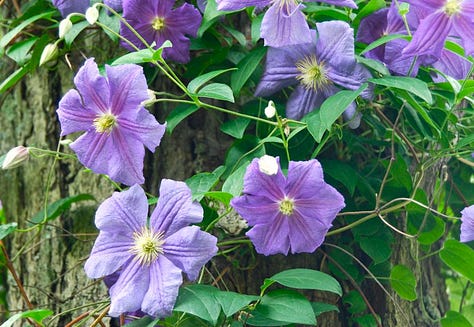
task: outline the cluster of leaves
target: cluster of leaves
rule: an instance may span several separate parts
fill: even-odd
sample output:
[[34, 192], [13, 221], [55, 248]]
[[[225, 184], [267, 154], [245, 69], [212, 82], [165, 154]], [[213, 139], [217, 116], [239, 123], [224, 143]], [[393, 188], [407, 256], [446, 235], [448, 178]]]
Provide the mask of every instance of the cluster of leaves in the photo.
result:
[[[280, 157], [282, 161], [318, 158], [324, 168], [326, 180], [344, 194], [347, 209], [337, 219], [324, 247], [330, 274], [346, 284], [362, 285], [366, 279], [376, 279], [382, 288], [390, 287], [403, 299], [414, 302], [420, 295], [418, 284], [423, 283], [412, 267], [392, 262], [394, 242], [401, 237], [413, 239], [419, 251], [415, 264], [420, 265], [424, 257], [437, 256], [445, 263], [443, 270], [451, 292], [452, 308], [440, 322], [445, 326], [471, 326], [473, 317], [462, 313], [463, 306], [471, 309], [474, 303], [464, 300], [473, 292], [470, 283], [474, 281], [474, 251], [471, 245], [458, 242], [459, 223], [454, 219], [462, 208], [474, 202], [472, 151], [474, 144], [473, 80], [458, 81], [449, 77], [444, 83], [433, 83], [429, 69], [421, 69], [417, 77], [393, 76], [382, 63], [363, 57], [366, 52], [391, 40], [393, 36], [384, 37], [369, 45], [356, 44], [357, 59], [371, 70], [373, 78], [356, 91], [344, 90], [328, 98], [319, 109], [310, 113], [300, 122], [287, 122], [283, 116], [287, 94], [283, 91], [274, 96], [279, 119], [276, 126], [266, 123], [263, 111], [267, 100], [253, 98], [252, 93], [262, 73], [262, 64], [267, 50], [258, 39], [263, 14], [248, 9], [241, 17], [249, 20], [250, 36], [242, 34], [233, 14], [218, 11], [214, 0], [208, 0], [197, 38], [192, 41], [191, 49], [198, 53], [186, 66], [184, 75], [186, 92], [191, 101], [176, 106], [167, 118], [167, 130], [170, 134], [185, 119], [201, 108], [222, 111], [235, 116], [222, 123], [221, 131], [233, 138], [223, 163], [213, 171], [196, 174], [186, 181], [196, 199], [207, 209], [203, 228], [211, 229], [222, 215], [221, 206], [229, 210], [230, 200], [242, 192], [244, 172], [251, 160], [267, 154]], [[302, 269], [284, 271], [266, 280], [259, 296], [239, 294], [204, 285], [191, 285], [182, 287], [173, 316], [163, 321], [169, 325], [191, 326], [202, 325], [218, 326], [224, 324], [266, 326], [297, 324], [315, 325], [318, 314], [338, 308], [328, 304], [312, 303], [293, 288], [327, 291], [340, 295], [352, 322], [362, 326], [377, 326], [379, 317], [369, 314], [367, 304], [355, 289], [342, 294], [338, 281], [320, 272]], [[24, 76], [38, 68], [41, 55], [46, 45], [56, 40], [56, 32], [59, 22], [57, 12], [45, 1], [32, 1], [25, 9], [22, 16], [8, 23], [12, 28], [0, 41], [0, 51], [17, 63], [18, 67], [0, 86], [0, 93], [7, 91]], [[356, 31], [362, 18], [386, 6], [385, 0], [359, 1], [359, 10], [353, 11], [309, 3], [303, 9], [310, 23], [336, 19], [350, 23]], [[160, 61], [163, 45], [159, 50], [146, 49], [107, 59], [111, 65], [130, 63], [144, 64], [151, 77], [159, 74], [147, 64]], [[30, 220], [34, 224], [41, 224], [56, 218], [74, 202], [91, 199], [89, 195], [79, 195], [57, 201]], [[90, 33], [88, 21], [77, 18], [72, 29], [66, 34], [57, 57], [72, 50], [76, 37]], [[364, 121], [359, 129], [349, 131], [339, 117], [352, 101], [356, 101]], [[101, 10], [98, 22], [109, 28], [103, 31], [116, 43], [119, 30], [118, 17]], [[16, 230], [16, 224], [1, 222], [0, 239]], [[369, 84], [374, 88], [374, 100], [363, 100], [358, 97]], [[151, 326], [159, 322], [144, 317], [129, 326]], [[447, 41], [446, 48], [463, 56], [463, 48]], [[227, 110], [207, 103], [208, 99], [224, 102]], [[274, 282], [292, 289], [267, 289]], [[40, 22], [48, 27], [40, 33], [33, 28]], [[432, 179], [433, 189], [424, 190], [426, 179]], [[19, 314], [10, 320], [36, 316]]]

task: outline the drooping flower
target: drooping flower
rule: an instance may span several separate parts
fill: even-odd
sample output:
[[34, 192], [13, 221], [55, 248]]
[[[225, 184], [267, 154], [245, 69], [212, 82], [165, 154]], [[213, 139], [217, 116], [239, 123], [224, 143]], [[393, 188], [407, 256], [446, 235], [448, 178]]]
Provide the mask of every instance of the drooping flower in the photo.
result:
[[266, 255], [281, 253], [287, 255], [290, 250], [292, 253], [313, 252], [320, 246], [336, 215], [345, 205], [343, 196], [335, 189], [324, 181], [322, 168], [319, 162], [315, 159], [309, 161], [299, 162], [290, 161], [287, 176], [283, 175], [277, 157], [278, 170], [276, 174], [267, 174], [264, 169], [259, 168], [261, 164], [266, 164], [259, 158], [253, 160], [247, 169], [244, 180], [243, 195], [232, 200], [231, 205], [252, 227], [246, 234], [254, 245], [257, 252]]
[[463, 242], [468, 242], [474, 240], [474, 205], [464, 208], [461, 212], [461, 219], [462, 223], [461, 224], [461, 228], [460, 241]]
[[[300, 0], [216, 0], [219, 10], [239, 10], [251, 6], [262, 8], [266, 6], [270, 6], [263, 18], [260, 31], [261, 36], [264, 40], [265, 46], [278, 47], [285, 47], [285, 46], [312, 42], [310, 30], [305, 17], [301, 10], [304, 6]], [[325, 3], [352, 8], [358, 8], [353, 0], [323, 0]], [[317, 0], [308, 0], [309, 3]]]
[[[263, 17], [262, 24], [260, 30], [260, 35], [263, 39], [265, 45], [272, 47], [278, 48], [296, 44], [307, 43], [311, 42], [311, 37], [309, 27], [305, 16], [301, 11], [304, 6], [301, 0], [216, 0], [218, 10], [237, 10], [252, 6], [262, 8], [266, 6], [270, 6]], [[352, 8], [358, 8], [353, 0], [323, 0], [323, 2], [338, 6], [342, 6]], [[313, 2], [317, 0], [308, 0], [308, 2]]]
[[[186, 36], [196, 37], [202, 18], [198, 10], [190, 4], [186, 3], [176, 9], [172, 9], [176, 0], [124, 0], [123, 5], [123, 18], [150, 44], [155, 43], [157, 48], [161, 46], [165, 40], [171, 41], [172, 47], [163, 50], [163, 58], [173, 60], [180, 63], [185, 63], [190, 60], [189, 49], [190, 45], [190, 41]], [[121, 23], [120, 33], [139, 48], [146, 47], [129, 28]], [[122, 41], [122, 45], [126, 48], [132, 50], [130, 45]]]
[[146, 79], [140, 66], [131, 64], [105, 67], [106, 76], [100, 75], [97, 65], [93, 58], [87, 60], [78, 72], [74, 80], [77, 90], [69, 90], [61, 100], [57, 111], [61, 126], [61, 136], [67, 135], [75, 132], [86, 131], [76, 141], [70, 144], [71, 149], [76, 153], [80, 162], [96, 173], [109, 175], [112, 180], [129, 185], [144, 183], [143, 168], [144, 146], [153, 151], [159, 144], [165, 130], [165, 126], [158, 123], [154, 117], [141, 104], [148, 96]]
[[90, 5], [90, 0], [52, 0], [53, 5], [59, 10], [62, 16], [62, 17], [66, 17], [68, 15], [72, 13], [82, 13], [84, 14], [87, 9]]
[[402, 52], [407, 55], [417, 55], [430, 54], [439, 57], [444, 46], [444, 44], [448, 36], [459, 38], [464, 48], [467, 56], [474, 53], [474, 0], [434, 0], [426, 1], [404, 0], [414, 7], [419, 7], [425, 12], [424, 17], [420, 17], [420, 24], [415, 32], [411, 41]]
[[192, 202], [191, 192], [185, 183], [164, 179], [160, 187], [160, 196], [156, 207], [147, 223], [148, 204], [146, 195], [140, 186], [134, 185], [129, 190], [115, 193], [101, 204], [96, 213], [95, 223], [100, 232], [96, 240], [90, 256], [85, 265], [86, 274], [91, 278], [99, 278], [119, 272], [118, 278], [110, 288], [111, 306], [109, 312], [110, 316], [117, 316], [123, 313], [141, 311], [152, 316], [164, 317], [170, 315], [178, 294], [179, 287], [182, 283], [182, 271], [192, 280], [196, 279], [202, 266], [217, 253], [216, 238], [208, 233], [201, 231], [198, 226], [189, 226], [189, 224], [201, 222], [203, 215], [202, 207], [196, 202]]
[[[370, 77], [370, 72], [363, 66], [357, 63], [354, 54], [354, 42], [353, 31], [347, 23], [340, 21], [329, 21], [317, 24], [318, 37], [316, 39], [316, 31], [311, 30], [312, 42], [283, 48], [269, 48], [267, 53], [265, 71], [255, 93], [256, 96], [268, 96], [288, 86], [297, 85], [295, 89], [289, 98], [286, 107], [286, 116], [293, 119], [299, 119], [320, 106], [326, 98], [338, 92], [340, 87], [356, 90]], [[346, 110], [345, 117], [350, 120], [349, 127], [356, 128], [360, 122], [360, 114], [356, 112], [356, 106], [353, 102]], [[365, 97], [370, 97], [370, 90], [368, 89], [361, 94]]]

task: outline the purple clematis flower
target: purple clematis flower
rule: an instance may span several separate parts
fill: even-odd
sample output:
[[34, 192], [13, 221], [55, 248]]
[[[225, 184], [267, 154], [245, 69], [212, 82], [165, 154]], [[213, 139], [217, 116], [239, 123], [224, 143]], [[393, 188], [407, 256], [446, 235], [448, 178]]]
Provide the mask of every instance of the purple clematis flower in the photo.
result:
[[[305, 17], [301, 10], [304, 6], [300, 0], [216, 0], [219, 10], [239, 10], [251, 6], [262, 8], [266, 6], [270, 6], [263, 18], [260, 31], [261, 36], [264, 40], [265, 46], [278, 47], [285, 47], [285, 46], [312, 42], [310, 30]], [[323, 0], [325, 3], [352, 8], [358, 8], [353, 0]], [[308, 2], [313, 2], [316, 0], [308, 0]]]
[[122, 6], [123, 0], [103, 0], [104, 4], [110, 7], [116, 11], [122, 11]]
[[[283, 48], [268, 48], [265, 71], [255, 93], [256, 96], [268, 96], [288, 86], [297, 85], [287, 102], [286, 109], [287, 118], [299, 119], [321, 105], [325, 99], [339, 91], [339, 86], [353, 90], [357, 89], [371, 76], [369, 71], [363, 66], [357, 63], [354, 54], [354, 42], [353, 31], [347, 23], [339, 21], [316, 23], [319, 37], [316, 39], [316, 31], [310, 31], [314, 42], [298, 45], [290, 46]], [[349, 124], [350, 128], [357, 128], [360, 122], [360, 114], [356, 112], [356, 106], [353, 102], [346, 110], [344, 116], [350, 120]], [[368, 88], [361, 94], [365, 97], [370, 97], [371, 92]]]
[[[313, 252], [320, 246], [336, 215], [345, 205], [343, 196], [335, 189], [323, 180], [323, 171], [319, 162], [314, 159], [309, 161], [299, 162], [289, 161], [288, 176], [284, 176], [279, 165], [278, 158], [265, 156], [253, 160], [247, 169], [244, 180], [243, 195], [232, 200], [231, 205], [252, 227], [246, 234], [254, 245], [257, 252], [266, 255], [281, 253], [287, 255], [291, 249], [291, 253]], [[274, 164], [268, 159], [273, 158]]]
[[111, 299], [110, 316], [116, 316], [125, 313], [140, 310], [148, 315], [162, 317], [170, 315], [178, 294], [179, 287], [182, 283], [182, 271], [192, 280], [196, 279], [202, 266], [217, 253], [216, 237], [200, 230], [198, 226], [187, 225], [200, 222], [203, 217], [202, 207], [196, 202], [192, 202], [191, 192], [185, 183], [164, 179], [161, 184], [158, 203], [147, 223], [148, 204], [146, 195], [140, 186], [134, 185], [129, 190], [115, 193], [101, 204], [96, 213], [95, 223], [100, 232], [96, 240], [90, 256], [85, 265], [86, 274], [91, 278], [100, 278], [119, 271], [120, 275], [109, 291]]
[[72, 13], [85, 13], [87, 9], [90, 5], [90, 0], [52, 0], [53, 5], [59, 10], [62, 16], [62, 17], [66, 17], [68, 15]]
[[460, 241], [463, 242], [468, 242], [474, 240], [474, 205], [464, 208], [461, 212], [462, 215], [461, 220], [462, 220], [461, 227]]
[[413, 39], [402, 52], [407, 55], [416, 55], [431, 54], [437, 57], [441, 56], [441, 51], [448, 36], [460, 38], [467, 55], [474, 53], [474, 0], [427, 0], [423, 1], [413, 0], [404, 0], [416, 8], [418, 7], [424, 11], [426, 16], [420, 18], [420, 24], [413, 36]]
[[140, 104], [149, 98], [147, 90], [147, 84], [141, 66], [129, 64], [112, 67], [105, 65], [106, 76], [101, 76], [93, 58], [87, 60], [78, 72], [74, 80], [77, 90], [69, 90], [61, 100], [57, 111], [61, 126], [61, 136], [81, 131], [86, 132], [70, 145], [71, 149], [76, 153], [81, 163], [96, 173], [109, 175], [112, 180], [129, 185], [144, 182], [143, 170], [144, 146], [153, 151], [159, 144], [165, 130], [165, 126], [158, 123], [154, 117]]
[[[172, 9], [176, 0], [124, 0], [123, 5], [123, 18], [150, 44], [155, 42], [157, 48], [161, 46], [165, 40], [171, 41], [173, 47], [163, 49], [163, 58], [173, 60], [180, 63], [185, 63], [190, 60], [189, 49], [190, 45], [190, 41], [185, 35], [196, 37], [202, 18], [198, 10], [190, 4], [186, 3], [176, 9]], [[145, 48], [145, 46], [128, 27], [122, 24], [120, 30], [121, 35], [125, 37], [139, 48]], [[122, 45], [128, 49], [133, 50], [130, 45], [122, 41]]]

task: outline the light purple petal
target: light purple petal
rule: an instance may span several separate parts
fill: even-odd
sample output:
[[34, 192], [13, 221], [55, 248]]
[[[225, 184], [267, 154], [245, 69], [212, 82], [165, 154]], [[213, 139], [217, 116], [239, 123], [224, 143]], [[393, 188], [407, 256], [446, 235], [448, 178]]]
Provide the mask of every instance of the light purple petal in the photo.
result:
[[80, 13], [85, 13], [85, 12], [90, 5], [90, 0], [52, 0], [53, 5], [58, 8], [63, 18], [70, 14], [75, 12]]
[[[351, 8], [356, 9], [358, 8], [355, 2], [351, 0], [319, 0], [322, 2], [338, 6], [348, 7]], [[314, 0], [309, 0], [312, 1], [316, 1]]]
[[[285, 194], [284, 193], [285, 177], [279, 167], [277, 174], [273, 175], [268, 175], [260, 171], [259, 166], [259, 159], [255, 158], [247, 168], [244, 178], [244, 182], [243, 193], [246, 195], [259, 196], [263, 196], [273, 201], [277, 202], [284, 198]], [[277, 158], [278, 166], [279, 164], [279, 158]]]
[[[466, 58], [459, 56], [459, 55], [448, 50], [443, 50], [440, 58], [437, 62], [433, 64], [433, 67], [445, 74], [459, 80], [466, 78], [472, 64]], [[435, 74], [432, 81], [439, 82], [444, 82], [447, 80], [440, 74]]]
[[127, 190], [120, 192], [114, 192], [112, 196], [104, 201], [97, 210], [95, 218], [95, 224], [99, 230], [117, 233], [126, 234], [132, 237], [134, 232], [140, 232], [147, 222], [148, 206], [147, 198], [143, 189], [138, 185], [134, 185]]
[[312, 42], [310, 30], [305, 17], [301, 10], [300, 10], [302, 6], [292, 1], [286, 4], [280, 4], [279, 2], [275, 2], [266, 12], [262, 21], [260, 32], [266, 46], [277, 47], [285, 47], [285, 46]]
[[111, 274], [119, 270], [127, 260], [133, 256], [129, 251], [133, 244], [133, 239], [130, 235], [126, 235], [118, 233], [111, 233], [102, 231], [99, 234], [95, 242], [90, 256], [86, 262], [84, 268], [86, 273], [89, 278], [100, 278]]
[[147, 147], [150, 151], [154, 152], [155, 148], [159, 145], [166, 129], [166, 124], [161, 125], [156, 121], [155, 117], [142, 107], [139, 108], [139, 109], [121, 116], [117, 120], [118, 124], [127, 136], [125, 137], [133, 137], [137, 139]]
[[96, 117], [96, 113], [83, 106], [81, 97], [76, 90], [69, 90], [59, 102], [57, 113], [61, 126], [61, 136], [67, 135], [76, 132], [94, 130], [93, 122]]
[[290, 247], [289, 236], [289, 217], [280, 214], [273, 222], [272, 224], [259, 224], [251, 228], [246, 234], [252, 242], [254, 244], [256, 252], [266, 255], [266, 256], [280, 253], [286, 255], [287, 255]]
[[[387, 18], [388, 8], [384, 8], [362, 19], [357, 32], [356, 41], [364, 43], [368, 45], [382, 37], [384, 35], [387, 25]], [[384, 56], [384, 51], [385, 47], [383, 45], [376, 48], [365, 53], [366, 58], [376, 59], [383, 62]]]
[[474, 240], [474, 205], [465, 208], [461, 211], [462, 217], [460, 240], [462, 242], [468, 242]]
[[446, 0], [425, 0], [421, 1], [417, 0], [405, 0], [403, 1], [412, 5], [410, 6], [414, 6], [423, 8], [431, 10], [435, 10], [440, 8], [445, 4]]
[[338, 21], [327, 21], [329, 22], [317, 23], [316, 25], [319, 36], [317, 41], [316, 48], [318, 60], [327, 63], [334, 67], [341, 65], [347, 66], [349, 64], [355, 62], [354, 47], [354, 41], [353, 30], [346, 22]]
[[267, 224], [272, 222], [276, 217], [279, 211], [279, 206], [278, 202], [269, 199], [265, 196], [251, 195], [244, 195], [242, 196], [233, 198], [230, 203], [232, 207], [236, 210], [236, 212], [246, 220], [251, 227], [258, 224]]
[[287, 182], [285, 188], [286, 192], [290, 198], [307, 198], [309, 197], [325, 184], [323, 177], [323, 171], [321, 165], [318, 160], [314, 159], [307, 161], [290, 161], [288, 169]]
[[289, 236], [291, 253], [312, 253], [321, 245], [330, 226], [325, 226], [312, 217], [305, 217], [296, 212], [288, 219], [291, 219], [291, 224], [289, 224]]
[[111, 304], [109, 312], [110, 316], [116, 317], [123, 313], [132, 312], [140, 309], [145, 295], [149, 289], [150, 281], [150, 268], [147, 266], [143, 266], [136, 260], [132, 259], [126, 264], [125, 264], [116, 283], [109, 290], [111, 300]]
[[160, 187], [160, 196], [157, 205], [150, 218], [150, 225], [156, 232], [165, 232], [165, 238], [192, 223], [197, 223], [201, 221], [203, 217], [203, 210], [199, 203], [192, 201], [191, 191], [185, 183], [166, 179], [162, 179]]
[[252, 6], [261, 7], [263, 7], [271, 3], [271, 0], [216, 0], [218, 10], [237, 10]]
[[286, 107], [286, 114], [288, 118], [293, 119], [299, 120], [307, 114], [318, 108], [320, 108], [321, 104], [325, 101], [328, 96], [337, 92], [337, 90], [334, 86], [330, 85], [327, 88], [327, 92], [319, 91], [321, 92], [316, 92], [312, 89], [307, 88], [299, 84], [295, 89], [290, 96], [287, 102]]
[[348, 124], [349, 128], [354, 129], [358, 128], [360, 125], [360, 123], [362, 115], [361, 113], [357, 111], [357, 107], [354, 101], [346, 108], [346, 109], [343, 113], [344, 120], [348, 122]]
[[179, 33], [188, 35], [193, 37], [197, 37], [197, 32], [199, 28], [201, 23], [202, 17], [198, 10], [190, 4], [184, 3], [183, 5], [175, 9], [168, 15], [166, 23], [170, 30], [174, 32], [180, 31]]
[[[456, 17], [456, 20], [453, 20], [454, 29], [459, 36], [461, 37], [461, 41], [463, 45], [466, 55], [474, 54], [474, 20], [473, 16], [465, 15], [467, 14], [463, 14]], [[474, 3], [473, 6], [474, 8]]]
[[113, 9], [117, 11], [121, 11], [122, 9], [122, 4], [123, 0], [104, 0], [104, 4], [105, 4]]
[[200, 270], [217, 252], [217, 238], [211, 234], [201, 231], [198, 226], [189, 226], [181, 229], [168, 237], [163, 245], [164, 256], [176, 266], [186, 273], [190, 280], [194, 280], [198, 277]]
[[143, 299], [141, 306], [142, 311], [154, 317], [165, 317], [171, 315], [179, 290], [179, 288], [182, 283], [182, 277], [181, 270], [174, 265], [165, 256], [160, 256], [155, 262], [150, 265], [149, 272], [149, 284], [148, 289]]

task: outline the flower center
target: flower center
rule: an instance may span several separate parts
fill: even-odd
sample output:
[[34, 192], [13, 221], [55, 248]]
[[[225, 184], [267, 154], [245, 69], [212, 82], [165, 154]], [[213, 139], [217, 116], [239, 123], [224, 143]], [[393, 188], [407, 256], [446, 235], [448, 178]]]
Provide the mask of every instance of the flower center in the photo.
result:
[[106, 113], [96, 117], [93, 122], [93, 124], [96, 130], [96, 132], [101, 133], [105, 133], [110, 134], [114, 127], [116, 126], [117, 122], [116, 116], [110, 113]]
[[460, 12], [461, 10], [461, 5], [459, 0], [447, 0], [443, 8], [444, 12], [449, 16], [452, 16]]
[[141, 232], [135, 232], [133, 235], [134, 244], [129, 251], [136, 256], [135, 257], [141, 265], [149, 265], [156, 260], [157, 257], [161, 254], [163, 254], [163, 249], [162, 247], [164, 243], [163, 234], [162, 232], [158, 233], [155, 233], [148, 228], [144, 227]]
[[294, 202], [293, 200], [286, 197], [281, 201], [279, 203], [279, 209], [282, 214], [289, 216], [293, 213], [294, 209]]
[[330, 81], [326, 75], [326, 70], [323, 62], [318, 62], [317, 58], [313, 55], [300, 60], [296, 63], [296, 67], [300, 73], [296, 77], [305, 88], [310, 89], [317, 91], [326, 88], [330, 83]]
[[158, 16], [157, 18], [156, 16], [152, 22], [152, 26], [154, 30], [159, 31], [164, 28], [165, 24], [165, 20], [164, 17], [160, 17]]

